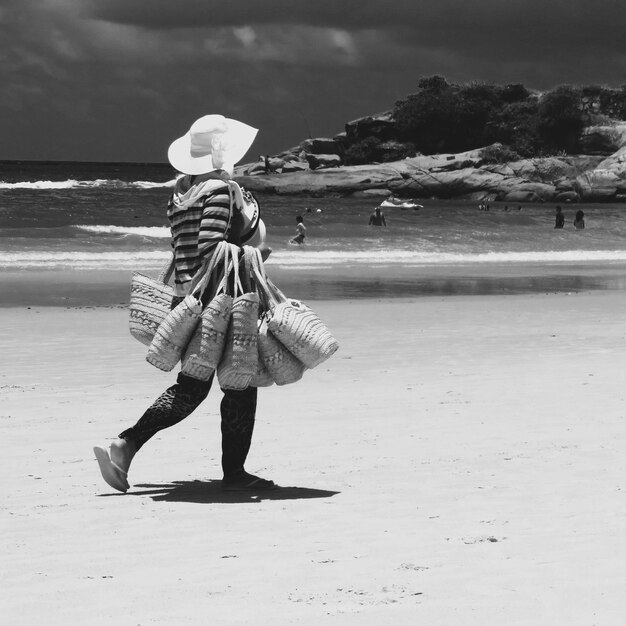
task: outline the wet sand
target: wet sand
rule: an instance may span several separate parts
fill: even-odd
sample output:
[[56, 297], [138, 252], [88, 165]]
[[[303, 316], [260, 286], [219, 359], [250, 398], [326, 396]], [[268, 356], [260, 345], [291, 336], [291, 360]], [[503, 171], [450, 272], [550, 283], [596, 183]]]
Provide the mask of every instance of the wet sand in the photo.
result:
[[144, 363], [145, 348], [129, 337], [125, 308], [16, 307], [0, 309], [0, 339], [4, 367], [0, 376], [0, 434], [2, 438], [2, 615], [6, 623], [33, 624], [450, 624], [618, 624], [623, 619], [625, 485], [626, 399], [623, 382], [626, 292], [598, 292], [317, 301], [314, 306], [340, 339], [341, 351], [294, 386], [260, 390], [257, 426], [247, 469], [273, 479], [284, 488], [262, 498], [222, 493], [219, 487], [219, 390], [215, 389], [201, 408], [184, 422], [156, 436], [138, 455], [130, 471], [131, 490], [125, 495], [115, 493], [102, 481], [90, 447], [113, 440], [175, 378]]
[[[514, 263], [437, 264], [415, 267], [392, 264], [385, 265], [347, 264], [300, 268], [293, 268], [272, 262], [267, 265], [269, 274], [290, 297], [309, 300], [415, 297], [430, 296], [519, 294], [576, 292], [594, 290], [626, 290], [626, 266], [621, 263], [586, 262], [578, 265], [569, 263]], [[17, 271], [3, 271], [0, 275], [0, 307], [39, 306], [123, 306], [128, 304], [132, 270], [58, 269], [32, 269]], [[158, 267], [139, 268], [142, 273], [155, 277], [160, 273]]]

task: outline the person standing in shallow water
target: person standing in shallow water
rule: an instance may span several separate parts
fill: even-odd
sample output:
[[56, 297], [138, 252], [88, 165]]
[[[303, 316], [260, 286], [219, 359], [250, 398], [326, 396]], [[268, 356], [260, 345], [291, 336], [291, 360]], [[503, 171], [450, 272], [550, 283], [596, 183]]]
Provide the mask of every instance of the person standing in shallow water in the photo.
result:
[[578, 210], [575, 215], [575, 218], [573, 223], [575, 228], [578, 230], [579, 229], [584, 229], [585, 227], [584, 213], [582, 210]]
[[303, 217], [300, 215], [296, 217], [297, 226], [296, 224], [296, 235], [291, 239], [290, 239], [289, 243], [298, 245], [302, 245], [304, 243], [306, 236], [306, 228], [303, 221]]
[[[171, 231], [174, 256], [175, 295], [170, 308], [177, 306], [187, 294], [195, 274], [206, 266], [219, 243], [224, 240], [240, 246], [245, 242], [253, 245], [263, 238], [264, 226], [256, 210], [254, 218], [246, 223], [244, 194], [232, 178], [232, 167], [243, 158], [255, 138], [257, 130], [243, 123], [217, 115], [207, 115], [194, 122], [188, 133], [171, 144], [168, 153], [170, 164], [184, 175], [177, 179], [167, 210]], [[100, 447], [93, 447], [103, 479], [114, 489], [125, 493], [129, 488], [127, 475], [133, 457], [157, 432], [177, 424], [191, 414], [208, 395], [213, 378], [203, 382], [180, 372], [175, 384], [162, 393], [133, 426], [123, 431], [107, 450]], [[251, 443], [256, 414], [257, 387], [249, 387], [243, 390], [222, 390], [224, 394], [220, 408], [221, 415], [223, 488], [230, 491], [275, 489], [276, 485], [271, 481], [249, 474], [244, 467]], [[265, 261], [271, 250], [262, 244], [258, 246]]]
[[380, 207], [376, 207], [374, 211], [371, 215], [369, 219], [368, 225], [381, 226], [386, 226], [386, 222], [385, 217]]
[[557, 229], [561, 229], [564, 227], [565, 221], [565, 217], [560, 206], [557, 206], [556, 209], [555, 224], [554, 228]]

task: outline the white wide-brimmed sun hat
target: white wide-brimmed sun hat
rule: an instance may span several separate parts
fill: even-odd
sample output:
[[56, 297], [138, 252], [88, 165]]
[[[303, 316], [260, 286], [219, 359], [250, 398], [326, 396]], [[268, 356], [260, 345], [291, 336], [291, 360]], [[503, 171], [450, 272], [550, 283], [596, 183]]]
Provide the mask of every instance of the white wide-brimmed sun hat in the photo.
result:
[[253, 143], [258, 130], [244, 123], [216, 114], [210, 114], [202, 117], [195, 121], [187, 133], [173, 142], [168, 149], [168, 160], [175, 169], [184, 174], [198, 175], [218, 169], [224, 169], [231, 172], [234, 165], [242, 159]]

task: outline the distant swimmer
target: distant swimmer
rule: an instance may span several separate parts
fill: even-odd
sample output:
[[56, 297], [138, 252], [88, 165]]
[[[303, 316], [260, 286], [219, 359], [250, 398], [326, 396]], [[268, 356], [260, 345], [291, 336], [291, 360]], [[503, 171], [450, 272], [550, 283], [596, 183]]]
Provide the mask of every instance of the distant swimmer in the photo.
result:
[[303, 222], [303, 217], [300, 215], [296, 217], [297, 226], [296, 224], [296, 234], [289, 242], [290, 244], [301, 245], [303, 244], [306, 237], [306, 228]]
[[557, 206], [556, 209], [555, 225], [554, 228], [557, 229], [562, 229], [564, 226], [565, 221], [565, 217], [560, 206]]
[[368, 225], [381, 226], [386, 226], [386, 222], [385, 217], [380, 207], [376, 207], [369, 219]]
[[582, 210], [578, 210], [575, 215], [574, 223], [574, 227], [577, 229], [584, 229], [585, 227], [584, 213]]

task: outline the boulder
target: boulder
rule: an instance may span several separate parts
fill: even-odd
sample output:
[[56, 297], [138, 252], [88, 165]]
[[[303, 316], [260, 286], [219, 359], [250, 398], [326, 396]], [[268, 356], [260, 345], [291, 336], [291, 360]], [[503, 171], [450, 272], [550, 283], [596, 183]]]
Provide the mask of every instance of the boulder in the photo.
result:
[[270, 157], [269, 160], [269, 165], [270, 171], [277, 172], [281, 170], [285, 164], [285, 162], [283, 159], [275, 157]]
[[285, 164], [282, 168], [282, 173], [288, 173], [301, 171], [308, 170], [309, 166], [307, 162], [297, 160], [293, 160], [285, 163]]
[[346, 136], [350, 143], [354, 143], [369, 137], [375, 137], [383, 141], [395, 139], [397, 135], [396, 124], [391, 111], [386, 111], [381, 113], [356, 119], [350, 122], [346, 123], [345, 128]]
[[583, 201], [590, 202], [609, 202], [615, 199], [618, 192], [618, 187], [622, 181], [616, 173], [610, 169], [604, 168], [595, 168], [597, 169], [585, 172], [577, 177], [575, 183], [576, 190]]
[[584, 129], [580, 138], [581, 149], [584, 154], [609, 156], [626, 145], [626, 123], [611, 125], [591, 126]]
[[256, 175], [265, 174], [265, 168], [264, 163], [260, 162], [256, 162], [246, 167], [243, 172], [240, 173], [238, 168], [235, 169], [235, 175], [249, 175], [253, 176]]
[[341, 145], [332, 138], [314, 138], [305, 140], [299, 147], [307, 153], [318, 155], [341, 154]]
[[308, 164], [311, 169], [320, 169], [340, 166], [342, 162], [340, 156], [335, 154], [307, 154], [307, 160]]
[[578, 202], [580, 198], [577, 192], [572, 190], [570, 191], [563, 191], [559, 193], [557, 189], [557, 193], [553, 200], [556, 202], [561, 202], [565, 203]]
[[515, 202], [540, 202], [553, 200], [556, 195], [556, 190], [552, 185], [548, 185], [541, 183], [522, 183], [512, 187], [512, 188], [501, 196], [502, 201]]
[[578, 172], [573, 166], [561, 158], [553, 157], [525, 159], [510, 163], [509, 166], [516, 176], [530, 181], [539, 182], [552, 182], [560, 178], [577, 176]]
[[377, 146], [376, 151], [381, 161], [385, 162], [389, 162], [403, 159], [407, 157], [413, 157], [417, 154], [413, 144], [390, 140], [381, 143]]

